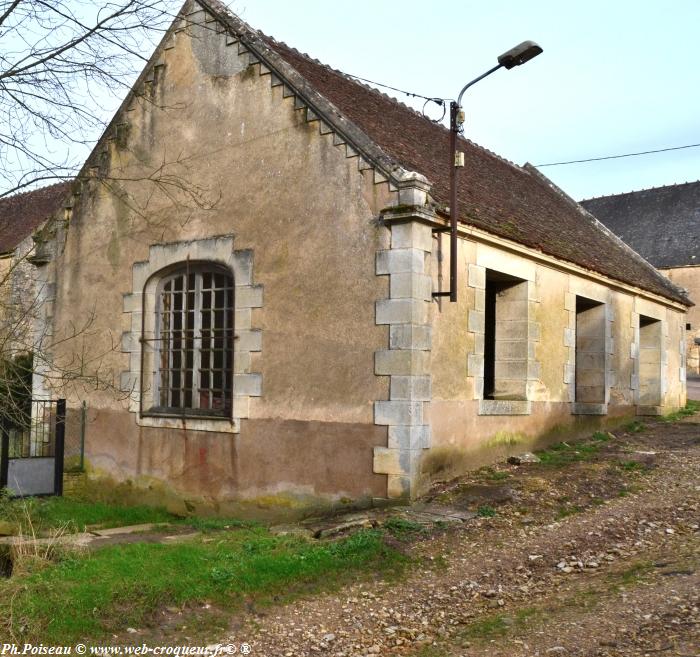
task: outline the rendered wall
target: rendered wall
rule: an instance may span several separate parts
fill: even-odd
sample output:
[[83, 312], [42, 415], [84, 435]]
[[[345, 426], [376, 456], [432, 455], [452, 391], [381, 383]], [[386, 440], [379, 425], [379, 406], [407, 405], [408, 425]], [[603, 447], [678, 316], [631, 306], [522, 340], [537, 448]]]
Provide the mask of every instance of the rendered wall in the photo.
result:
[[[460, 281], [458, 304], [440, 300], [432, 308], [433, 339], [431, 356], [432, 392], [429, 414], [432, 436], [431, 451], [423, 458], [422, 480], [443, 476], [555, 440], [559, 440], [636, 414], [668, 412], [685, 404], [684, 365], [681, 350], [686, 318], [683, 312], [595, 281], [476, 240], [460, 239], [458, 252]], [[483, 400], [483, 323], [485, 272], [492, 270], [528, 281], [528, 326], [529, 364], [526, 370], [527, 402]], [[594, 375], [598, 399], [602, 382], [606, 386], [604, 403], [576, 403], [576, 296], [606, 304], [598, 310], [597, 336], [604, 335], [604, 347], [595, 354], [595, 365], [604, 364], [603, 380], [599, 367]], [[661, 407], [645, 407], [649, 395], [639, 396], [639, 314], [662, 320]], [[432, 261], [440, 264], [433, 269], [433, 289], [444, 289], [448, 283], [449, 261], [449, 240], [443, 236], [435, 240]], [[586, 367], [592, 365], [591, 354], [579, 354], [579, 360], [588, 358]]]
[[[375, 184], [373, 171], [359, 171], [358, 157], [352, 157], [313, 121], [266, 75], [220, 33], [203, 24], [201, 28], [177, 33], [171, 47], [162, 51], [145, 99], [135, 101], [119, 118], [122, 137], [111, 140], [95, 179], [77, 199], [67, 231], [64, 251], [51, 265], [58, 273], [52, 311], [56, 335], [69, 336], [76, 324], [84, 328], [56, 351], [57, 366], [66, 365], [80, 353], [105, 383], [99, 391], [89, 384], [66, 393], [87, 398], [90, 410], [85, 457], [94, 473], [162, 491], [162, 497], [190, 499], [190, 503], [220, 505], [242, 500], [260, 506], [290, 505], [343, 498], [386, 497], [386, 475], [372, 473], [373, 448], [387, 445], [387, 427], [374, 426], [373, 401], [388, 397], [388, 379], [374, 376], [374, 352], [388, 343], [388, 327], [375, 325], [374, 301], [387, 296], [388, 281], [375, 275], [375, 253], [388, 245], [389, 232], [376, 224], [377, 209], [390, 205], [393, 196], [386, 183]], [[132, 293], [134, 263], [152, 258], [154, 245], [194, 241], [213, 236], [232, 236], [235, 252], [252, 252], [252, 278], [263, 290], [262, 307], [249, 309], [251, 327], [262, 332], [262, 347], [245, 367], [262, 377], [262, 395], [254, 397], [238, 433], [138, 426], [138, 414], [130, 411], [130, 390], [122, 384], [133, 369], [131, 346], [120, 343], [138, 309], [123, 314], [123, 297]], [[166, 186], [147, 180], [164, 163], [175, 184]], [[204, 14], [189, 19], [204, 21]]]
[[689, 374], [700, 375], [700, 345], [695, 343], [695, 339], [700, 337], [700, 304], [700, 284], [700, 266], [691, 266], [678, 268], [659, 270], [678, 285], [688, 290], [690, 299], [697, 304], [689, 309], [686, 322], [692, 326], [685, 334], [687, 346], [687, 366]]

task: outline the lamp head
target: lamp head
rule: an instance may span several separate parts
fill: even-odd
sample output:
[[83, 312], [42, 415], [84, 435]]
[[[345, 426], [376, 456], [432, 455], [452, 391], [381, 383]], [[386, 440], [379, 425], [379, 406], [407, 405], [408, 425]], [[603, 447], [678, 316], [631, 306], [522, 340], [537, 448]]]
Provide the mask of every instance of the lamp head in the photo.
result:
[[498, 57], [498, 63], [507, 69], [524, 64], [531, 59], [542, 53], [543, 49], [536, 43], [532, 41], [525, 41], [507, 51]]

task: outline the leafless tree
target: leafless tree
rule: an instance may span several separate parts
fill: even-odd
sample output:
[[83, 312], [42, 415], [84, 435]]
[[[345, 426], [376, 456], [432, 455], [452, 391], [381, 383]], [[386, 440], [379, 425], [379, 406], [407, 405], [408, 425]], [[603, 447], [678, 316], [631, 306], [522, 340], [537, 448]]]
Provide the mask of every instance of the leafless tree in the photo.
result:
[[[126, 97], [155, 46], [174, 19], [183, 0], [0, 0], [0, 198], [50, 183], [79, 178], [89, 153], [102, 135], [119, 103]], [[26, 414], [25, 401], [31, 397], [31, 376], [26, 378], [27, 356], [32, 369], [56, 380], [47, 382], [63, 389], [72, 386], [119, 389], [118, 375], [101, 367], [105, 353], [84, 352], [91, 333], [91, 317], [59, 337], [36, 322], [41, 313], [41, 285], [34, 284], [19, 297], [12, 291], [25, 272], [31, 278], [31, 249], [17, 249], [0, 274], [0, 411], [18, 423]], [[107, 172], [84, 171], [85, 178], [115, 194], [134, 215], [147, 216], [151, 195], [160, 195], [175, 205], [189, 204], [198, 208], [211, 208], [219, 196], [188, 181], [188, 158], [180, 154], [159, 157], [156, 152], [151, 171], [145, 170], [138, 180], [119, 170]], [[64, 341], [74, 341], [72, 361], [57, 363], [52, 353]], [[153, 102], [146, 94], [138, 101]], [[111, 348], [120, 349], [117, 338]]]
[[0, 197], [46, 182], [72, 178], [101, 133], [119, 99], [124, 97], [157, 41], [171, 22], [179, 4], [178, 0], [113, 0], [101, 3], [88, 0], [0, 0]]

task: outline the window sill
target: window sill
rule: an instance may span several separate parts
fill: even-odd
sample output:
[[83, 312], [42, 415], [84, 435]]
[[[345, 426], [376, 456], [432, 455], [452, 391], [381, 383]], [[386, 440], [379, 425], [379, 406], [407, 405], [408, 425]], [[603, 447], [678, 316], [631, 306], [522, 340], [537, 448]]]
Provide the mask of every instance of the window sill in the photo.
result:
[[222, 416], [208, 417], [196, 416], [198, 417], [183, 417], [182, 415], [146, 414], [145, 413], [138, 416], [137, 422], [138, 426], [165, 429], [177, 429], [181, 430], [220, 433], [240, 433], [240, 420]]
[[609, 414], [608, 413], [607, 403], [595, 403], [573, 402], [571, 412], [574, 415], [595, 415], [600, 416]]
[[499, 400], [483, 399], [479, 401], [479, 406], [478, 415], [531, 415], [531, 402], [524, 400]]
[[219, 413], [209, 413], [205, 411], [199, 411], [195, 409], [188, 409], [184, 412], [179, 412], [176, 410], [165, 409], [161, 410], [158, 408], [152, 408], [141, 413], [141, 417], [148, 417], [169, 418], [189, 420], [226, 420], [230, 421], [230, 415]]

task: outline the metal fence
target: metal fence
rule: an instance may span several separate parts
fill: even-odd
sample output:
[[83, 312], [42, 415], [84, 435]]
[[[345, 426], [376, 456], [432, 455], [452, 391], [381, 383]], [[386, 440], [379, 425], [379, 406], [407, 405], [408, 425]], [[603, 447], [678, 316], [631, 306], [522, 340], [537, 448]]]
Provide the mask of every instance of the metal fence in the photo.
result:
[[84, 467], [84, 443], [87, 406], [83, 403], [79, 408], [67, 409], [65, 399], [53, 400], [32, 400], [22, 412], [11, 418], [5, 417], [0, 428], [0, 488], [9, 488], [10, 492], [17, 495], [50, 494], [61, 495], [63, 487], [63, 472], [82, 471]]
[[28, 408], [13, 416], [3, 415], [0, 430], [1, 443], [0, 462], [0, 486], [16, 496], [39, 495], [61, 495], [63, 487], [63, 466], [66, 404], [64, 399], [57, 400], [32, 400]]

